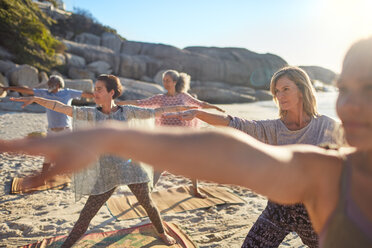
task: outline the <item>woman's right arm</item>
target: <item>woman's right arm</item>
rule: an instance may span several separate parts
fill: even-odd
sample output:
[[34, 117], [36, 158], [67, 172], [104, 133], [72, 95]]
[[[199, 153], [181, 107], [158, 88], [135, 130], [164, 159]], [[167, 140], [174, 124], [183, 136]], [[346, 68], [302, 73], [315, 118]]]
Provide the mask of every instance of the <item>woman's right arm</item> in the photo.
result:
[[70, 106], [55, 100], [51, 100], [39, 97], [22, 97], [18, 98], [10, 98], [10, 100], [18, 102], [22, 102], [25, 103], [21, 106], [24, 107], [32, 103], [36, 103], [44, 107], [49, 109], [72, 117], [73, 111], [73, 110], [72, 106]]

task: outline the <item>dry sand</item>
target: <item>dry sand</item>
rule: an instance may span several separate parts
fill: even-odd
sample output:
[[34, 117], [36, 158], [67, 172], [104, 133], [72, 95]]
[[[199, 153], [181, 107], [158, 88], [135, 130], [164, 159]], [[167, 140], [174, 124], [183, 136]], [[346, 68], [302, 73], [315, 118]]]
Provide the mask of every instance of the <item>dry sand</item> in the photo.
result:
[[[24, 195], [10, 195], [9, 193], [12, 177], [21, 176], [42, 168], [42, 158], [22, 155], [14, 156], [7, 154], [0, 154], [0, 176], [3, 182], [3, 186], [0, 190], [0, 247], [15, 247], [19, 245], [25, 245], [48, 237], [68, 234], [76, 220], [87, 198], [83, 198], [79, 202], [75, 202], [73, 191], [68, 187], [63, 190], [50, 190]], [[200, 247], [240, 247], [247, 233], [265, 206], [267, 201], [264, 197], [256, 195], [246, 188], [234, 186], [222, 186], [239, 196], [247, 202], [243, 205], [225, 205], [163, 216], [164, 220], [178, 224], [191, 238]], [[23, 137], [28, 133], [35, 131], [45, 131], [46, 121], [45, 114], [23, 113], [10, 113], [0, 112], [0, 139], [11, 139]], [[130, 227], [149, 222], [148, 218], [120, 221], [115, 220], [110, 214], [106, 206], [103, 206], [92, 221], [87, 233], [109, 231]], [[244, 108], [240, 105], [220, 105], [231, 115], [240, 116], [250, 119], [258, 119], [275, 118], [278, 112], [271, 102], [255, 104], [244, 104]], [[183, 177], [165, 173], [160, 179], [155, 189], [159, 190], [184, 184], [190, 184], [189, 180]], [[289, 234], [280, 247], [306, 247], [295, 234]], [[119, 194], [126, 190], [124, 186], [117, 190], [115, 194]], [[201, 182], [201, 185], [210, 183]]]

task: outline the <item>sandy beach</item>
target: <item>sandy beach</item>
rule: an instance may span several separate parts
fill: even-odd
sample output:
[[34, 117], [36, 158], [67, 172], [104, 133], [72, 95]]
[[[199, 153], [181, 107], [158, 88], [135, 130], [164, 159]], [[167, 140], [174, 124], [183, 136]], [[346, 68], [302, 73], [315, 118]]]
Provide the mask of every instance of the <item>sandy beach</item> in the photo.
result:
[[[42, 158], [22, 155], [16, 156], [5, 154], [0, 154], [0, 176], [3, 182], [3, 186], [0, 190], [0, 247], [14, 247], [35, 242], [48, 237], [68, 234], [78, 217], [87, 197], [75, 202], [74, 194], [70, 186], [62, 190], [50, 190], [24, 195], [9, 195], [12, 177], [21, 176], [40, 169], [42, 165]], [[255, 194], [246, 188], [228, 185], [219, 185], [239, 196], [246, 202], [242, 205], [225, 205], [173, 214], [163, 215], [164, 221], [176, 223], [183, 229], [199, 247], [240, 247], [247, 233], [265, 206], [267, 201], [264, 197]], [[0, 139], [7, 139], [21, 138], [31, 132], [38, 131], [45, 131], [47, 123], [45, 114], [39, 113], [18, 113], [0, 112]], [[273, 102], [269, 101], [250, 104], [242, 104], [220, 105], [229, 114], [250, 119], [261, 119], [276, 118], [277, 110]], [[109, 231], [131, 227], [149, 222], [148, 218], [117, 221], [111, 216], [106, 206], [103, 206], [91, 222], [87, 233]], [[187, 178], [164, 173], [157, 185], [156, 190], [159, 190], [191, 183]], [[336, 93], [330, 93], [326, 95], [321, 94], [319, 100], [320, 112], [335, 118], [334, 105]], [[280, 247], [306, 247], [295, 234], [290, 234]], [[120, 187], [114, 194], [122, 194], [128, 188]], [[201, 185], [210, 185], [214, 183], [201, 182]]]

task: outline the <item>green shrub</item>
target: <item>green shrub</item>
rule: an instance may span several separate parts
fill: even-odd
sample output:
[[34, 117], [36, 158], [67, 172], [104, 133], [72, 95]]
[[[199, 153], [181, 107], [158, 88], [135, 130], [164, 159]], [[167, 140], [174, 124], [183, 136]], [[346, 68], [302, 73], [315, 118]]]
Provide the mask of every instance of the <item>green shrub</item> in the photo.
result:
[[[103, 25], [97, 21], [89, 11], [79, 8], [74, 8], [74, 11], [71, 16], [63, 20], [62, 19], [55, 23], [51, 27], [51, 31], [54, 35], [63, 37], [67, 37], [69, 32], [73, 34], [73, 36], [69, 38], [74, 38], [75, 36], [84, 32], [91, 33], [100, 36], [105, 32], [114, 33], [112, 34], [117, 34], [116, 30], [107, 26]], [[118, 35], [124, 40], [126, 39]]]
[[5, 48], [15, 56], [15, 62], [22, 64], [30, 64], [42, 70], [48, 71], [52, 68], [57, 65], [56, 61], [54, 57], [56, 48], [57, 49], [62, 52], [64, 49], [63, 45], [51, 35], [49, 28], [55, 21], [48, 17], [36, 6], [29, 0], [0, 0], [0, 46]]

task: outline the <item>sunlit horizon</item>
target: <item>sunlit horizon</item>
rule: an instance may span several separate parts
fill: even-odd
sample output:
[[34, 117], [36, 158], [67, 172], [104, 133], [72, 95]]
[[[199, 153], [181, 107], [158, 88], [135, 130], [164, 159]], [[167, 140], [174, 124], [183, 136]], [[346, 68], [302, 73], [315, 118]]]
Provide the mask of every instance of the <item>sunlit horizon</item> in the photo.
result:
[[181, 48], [190, 46], [239, 47], [258, 53], [271, 53], [281, 57], [292, 65], [309, 65], [320, 66], [332, 70], [337, 73], [341, 71], [341, 64], [344, 54], [351, 44], [357, 40], [372, 35], [372, 16], [370, 12], [372, 8], [372, 1], [366, 0], [357, 0], [353, 1], [343, 0], [306, 0], [300, 1], [290, 0], [276, 1], [272, 0], [264, 1], [253, 1], [237, 0], [233, 2], [227, 2], [223, 0], [205, 1], [198, 1], [194, 0], [174, 2], [169, 0], [163, 0], [155, 2], [142, 0], [134, 1], [123, 0], [99, 1], [77, 0], [65, 0], [66, 9], [72, 11], [75, 7], [88, 11], [101, 23], [116, 29], [119, 34], [129, 40], [154, 43], [162, 43]]

